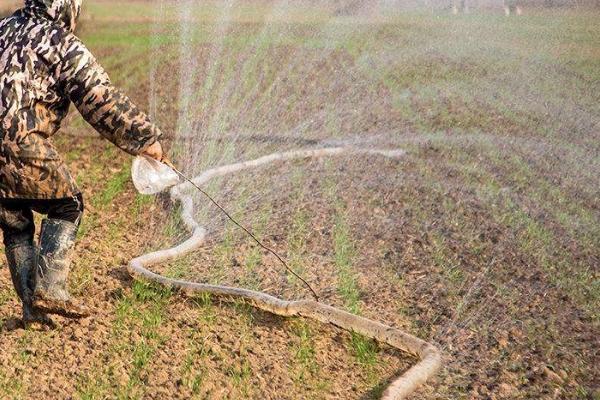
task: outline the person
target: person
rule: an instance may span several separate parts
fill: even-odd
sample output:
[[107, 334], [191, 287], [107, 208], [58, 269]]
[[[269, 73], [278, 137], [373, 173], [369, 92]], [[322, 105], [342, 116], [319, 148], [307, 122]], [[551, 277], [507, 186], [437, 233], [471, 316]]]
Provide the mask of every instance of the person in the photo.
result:
[[[6, 256], [12, 280], [23, 309], [22, 319], [25, 326], [35, 323], [53, 324], [48, 314], [56, 314], [71, 318], [78, 318], [90, 315], [87, 307], [71, 298], [67, 287], [72, 251], [84, 208], [82, 194], [50, 139], [58, 130], [72, 103], [87, 122], [105, 138], [132, 156], [142, 154], [160, 161], [166, 161], [160, 141], [162, 136], [160, 129], [121, 92], [112, 85], [108, 75], [74, 32], [81, 8], [81, 0], [25, 0], [24, 7], [0, 22], [0, 227], [3, 233]], [[45, 214], [37, 247], [34, 240], [35, 230], [33, 212]]]

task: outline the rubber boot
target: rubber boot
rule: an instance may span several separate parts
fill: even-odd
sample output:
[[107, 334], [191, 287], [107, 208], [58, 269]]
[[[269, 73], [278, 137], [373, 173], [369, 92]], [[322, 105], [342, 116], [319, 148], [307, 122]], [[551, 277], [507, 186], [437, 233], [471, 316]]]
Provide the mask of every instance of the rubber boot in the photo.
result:
[[47, 313], [61, 315], [68, 318], [80, 318], [88, 316], [89, 312], [87, 308], [74, 302], [68, 293], [67, 284], [68, 275], [70, 270], [72, 250], [76, 236], [78, 226], [68, 221], [53, 219], [45, 219], [42, 223], [40, 238], [40, 247], [35, 278], [35, 287], [33, 295], [33, 306]]
[[33, 307], [32, 300], [32, 287], [37, 255], [37, 251], [36, 247], [30, 244], [18, 244], [5, 249], [5, 251], [14, 287], [22, 303], [22, 321], [25, 328], [35, 326], [39, 324], [51, 327], [54, 326], [53, 321], [43, 312]]

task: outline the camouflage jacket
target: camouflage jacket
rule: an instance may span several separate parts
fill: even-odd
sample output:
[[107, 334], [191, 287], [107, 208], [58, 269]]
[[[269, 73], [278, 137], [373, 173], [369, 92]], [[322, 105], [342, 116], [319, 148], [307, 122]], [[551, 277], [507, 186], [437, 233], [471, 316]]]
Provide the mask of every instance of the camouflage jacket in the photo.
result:
[[46, 199], [71, 197], [79, 192], [74, 180], [49, 139], [58, 129], [72, 102], [87, 122], [91, 124], [101, 135], [123, 150], [133, 155], [139, 154], [160, 138], [161, 132], [125, 95], [112, 86], [108, 76], [90, 52], [73, 33], [81, 5], [81, 0], [25, 0], [25, 7], [11, 16], [0, 21], [0, 198]]

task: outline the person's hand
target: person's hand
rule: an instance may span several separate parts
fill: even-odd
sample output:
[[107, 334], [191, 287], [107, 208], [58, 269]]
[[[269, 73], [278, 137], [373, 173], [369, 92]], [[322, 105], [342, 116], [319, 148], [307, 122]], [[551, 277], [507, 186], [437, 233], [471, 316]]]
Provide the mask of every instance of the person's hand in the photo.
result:
[[157, 141], [154, 143], [141, 153], [141, 155], [154, 159], [160, 162], [162, 162], [165, 157], [163, 151], [161, 143]]
[[141, 155], [151, 158], [163, 163], [172, 168], [175, 169], [174, 165], [172, 163], [163, 152], [162, 145], [157, 141], [147, 148]]

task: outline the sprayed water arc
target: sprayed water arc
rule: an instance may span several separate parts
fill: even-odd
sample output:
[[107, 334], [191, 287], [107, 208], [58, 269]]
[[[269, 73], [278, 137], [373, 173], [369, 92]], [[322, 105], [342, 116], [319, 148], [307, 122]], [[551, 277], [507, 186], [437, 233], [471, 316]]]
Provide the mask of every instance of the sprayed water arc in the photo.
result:
[[436, 347], [410, 334], [378, 322], [343, 311], [320, 302], [304, 300], [288, 301], [260, 292], [241, 288], [206, 284], [169, 278], [150, 271], [147, 267], [179, 258], [201, 246], [205, 242], [208, 231], [193, 218], [194, 206], [192, 198], [186, 193], [191, 187], [205, 184], [213, 178], [280, 161], [316, 157], [322, 157], [349, 154], [379, 154], [386, 157], [402, 155], [404, 151], [397, 149], [373, 149], [363, 150], [351, 147], [336, 147], [316, 149], [291, 151], [283, 153], [276, 153], [253, 160], [221, 166], [204, 172], [191, 180], [173, 187], [170, 191], [171, 199], [182, 204], [180, 217], [192, 234], [190, 238], [173, 247], [145, 254], [130, 261], [128, 268], [131, 273], [166, 286], [197, 293], [205, 293], [230, 298], [241, 298], [260, 309], [283, 317], [300, 316], [336, 326], [351, 332], [355, 332], [387, 344], [398, 349], [418, 356], [421, 360], [402, 375], [392, 381], [383, 394], [382, 399], [388, 400], [405, 398], [437, 372], [441, 365], [441, 354]]
[[[528, 206], [526, 202], [532, 197], [518, 191], [519, 185], [511, 181], [510, 173], [518, 170], [514, 168], [519, 163], [525, 167], [525, 171], [534, 170], [536, 178], [541, 177], [539, 171], [541, 162], [545, 164], [544, 170], [552, 172], [553, 184], [559, 181], [561, 187], [577, 191], [577, 195], [565, 198], [575, 198], [583, 202], [596, 192], [588, 183], [597, 181], [597, 173], [593, 166], [597, 164], [597, 153], [580, 145], [582, 141], [590, 140], [590, 117], [595, 113], [589, 113], [587, 118], [571, 110], [574, 103], [567, 96], [554, 97], [551, 93], [562, 93], [568, 90], [553, 90], [550, 94], [538, 92], [540, 80], [536, 77], [548, 75], [550, 79], [556, 79], [552, 86], [571, 87], [564, 76], [575, 71], [558, 61], [549, 64], [539, 61], [532, 65], [530, 57], [523, 58], [524, 51], [515, 59], [513, 50], [520, 52], [528, 47], [516, 47], [512, 42], [496, 47], [497, 41], [490, 41], [483, 37], [479, 43], [491, 44], [490, 49], [503, 48], [509, 60], [507, 64], [495, 62], [492, 58], [482, 70], [481, 52], [473, 52], [474, 43], [448, 39], [432, 42], [430, 33], [417, 35], [428, 47], [406, 46], [400, 50], [403, 40], [397, 40], [395, 45], [376, 53], [382, 43], [378, 42], [372, 47], [358, 52], [355, 59], [369, 63], [376, 68], [384, 64], [391, 71], [399, 63], [408, 67], [398, 69], [414, 79], [410, 82], [400, 81], [396, 94], [399, 105], [409, 107], [404, 112], [405, 118], [409, 119], [425, 106], [415, 103], [421, 100], [436, 107], [447, 98], [453, 105], [456, 98], [466, 102], [465, 111], [477, 111], [480, 107], [473, 107], [469, 100], [476, 100], [484, 112], [493, 108], [492, 117], [505, 114], [502, 110], [512, 112], [517, 109], [525, 114], [536, 115], [544, 99], [544, 111], [554, 115], [547, 115], [544, 119], [550, 121], [560, 118], [564, 123], [559, 124], [561, 130], [570, 131], [569, 135], [577, 135], [574, 141], [559, 139], [549, 130], [550, 138], [534, 136], [527, 131], [521, 131], [527, 125], [523, 121], [509, 125], [510, 132], [502, 126], [502, 119], [494, 128], [486, 124], [473, 130], [471, 124], [477, 121], [476, 115], [468, 120], [458, 115], [460, 125], [457, 130], [451, 126], [447, 131], [439, 132], [438, 127], [448, 125], [447, 121], [440, 124], [429, 124], [427, 120], [423, 125], [400, 132], [389, 125], [378, 126], [378, 133], [385, 143], [404, 146], [412, 150], [413, 157], [404, 165], [397, 177], [392, 174], [365, 183], [370, 188], [381, 188], [389, 183], [394, 189], [385, 189], [385, 193], [414, 194], [417, 200], [399, 204], [385, 200], [381, 220], [370, 225], [384, 233], [385, 242], [381, 245], [382, 251], [390, 251], [392, 256], [380, 270], [387, 274], [397, 273], [407, 289], [403, 296], [406, 301], [403, 309], [409, 312], [408, 316], [392, 314], [391, 318], [397, 318], [407, 324], [418, 324], [419, 332], [428, 332], [430, 341], [439, 345], [443, 352], [454, 356], [447, 361], [452, 365], [463, 364], [471, 355], [469, 346], [482, 340], [480, 335], [473, 335], [480, 325], [488, 327], [487, 336], [499, 337], [509, 327], [517, 326], [517, 333], [525, 323], [510, 321], [511, 314], [498, 313], [499, 304], [529, 303], [528, 296], [539, 290], [547, 290], [551, 293], [550, 288], [528, 290], [520, 281], [523, 275], [515, 274], [506, 279], [499, 278], [502, 269], [513, 270], [508, 264], [514, 260], [505, 261], [503, 256], [495, 258], [498, 247], [488, 243], [487, 239], [478, 240], [472, 245], [461, 241], [458, 248], [451, 247], [452, 252], [447, 258], [449, 264], [430, 267], [430, 253], [445, 246], [444, 242], [423, 249], [418, 242], [412, 242], [411, 235], [445, 233], [441, 228], [431, 228], [420, 224], [421, 220], [436, 223], [444, 229], [452, 229], [450, 223], [445, 221], [445, 216], [452, 217], [455, 212], [450, 208], [455, 204], [442, 208], [444, 221], [439, 221], [439, 216], [434, 212], [436, 205], [428, 203], [429, 198], [423, 198], [422, 202], [428, 205], [419, 217], [405, 217], [409, 224], [415, 224], [399, 234], [392, 224], [397, 221], [402, 221], [403, 212], [419, 211], [420, 194], [431, 195], [443, 194], [439, 199], [449, 198], [451, 204], [453, 197], [445, 197], [446, 191], [456, 190], [460, 195], [459, 201], [474, 201], [473, 206], [467, 204], [467, 211], [479, 211], [478, 205], [482, 202], [485, 208], [497, 209], [497, 204], [501, 205], [500, 212], [510, 212], [502, 207], [505, 198], [515, 203], [515, 209], [536, 210], [536, 206]], [[287, 34], [291, 30], [284, 26], [270, 27], [265, 22], [263, 27], [259, 21], [257, 36], [244, 37], [245, 43], [232, 51], [232, 35], [228, 35], [223, 45], [219, 36], [198, 43], [190, 39], [190, 50], [197, 50], [195, 54], [186, 50], [186, 58], [173, 57], [173, 75], [177, 75], [179, 65], [191, 61], [190, 68], [201, 80], [213, 70], [232, 65], [243, 67], [240, 74], [230, 79], [226, 76], [209, 88], [181, 77], [182, 82], [198, 89], [191, 92], [200, 101], [187, 102], [191, 107], [182, 115], [190, 120], [190, 124], [178, 120], [175, 140], [178, 145], [187, 146], [182, 157], [174, 157], [189, 175], [194, 175], [207, 168], [251, 158], [274, 151], [288, 151], [290, 143], [296, 146], [318, 146], [331, 137], [347, 137], [351, 135], [361, 135], [365, 137], [371, 134], [358, 124], [350, 123], [337, 133], [327, 129], [317, 132], [320, 126], [311, 125], [310, 120], [336, 122], [338, 115], [327, 111], [305, 112], [306, 121], [298, 122], [297, 126], [284, 126], [280, 123], [287, 115], [282, 117], [277, 113], [281, 111], [275, 101], [256, 96], [265, 89], [276, 101], [285, 100], [284, 96], [291, 92], [285, 92], [279, 82], [300, 79], [298, 71], [310, 71], [310, 75], [303, 75], [306, 81], [317, 81], [327, 86], [335, 81], [321, 81], [327, 74], [334, 78], [332, 73], [320, 75], [309, 70], [331, 54], [335, 54], [336, 25], [327, 21], [315, 23], [315, 33], [308, 33], [309, 38], [325, 37], [326, 47], [316, 50], [313, 58], [295, 56], [306, 54], [297, 46], [290, 46], [293, 56], [283, 58], [276, 77], [267, 81], [267, 85], [256, 85], [240, 86], [234, 97], [230, 97], [228, 92], [231, 82], [243, 82], [254, 72], [252, 60], [262, 63], [278, 55], [277, 44], [272, 46], [261, 38], [280, 33], [275, 29], [280, 29]], [[263, 184], [261, 177], [277, 171], [277, 167], [269, 167], [268, 171], [260, 170], [255, 173], [243, 173], [230, 180], [217, 178], [207, 188], [218, 196], [219, 201], [225, 200], [226, 207], [235, 210], [237, 206], [250, 227], [261, 229], [257, 223], [264, 208], [268, 214], [269, 238], [287, 234], [289, 239], [294, 232], [292, 226], [288, 227], [284, 224], [300, 213], [308, 214], [308, 227], [314, 227], [318, 217], [331, 219], [331, 211], [339, 212], [330, 208], [324, 209], [330, 213], [322, 213], [323, 196], [330, 196], [324, 184], [317, 185], [317, 194], [298, 191], [282, 194], [287, 199], [299, 193], [301, 200], [289, 202], [278, 208], [273, 207], [282, 204], [276, 196], [273, 202], [258, 189], [243, 186], [244, 181], [253, 182], [246, 177], [257, 178]], [[254, 253], [254, 248], [247, 249], [238, 237], [232, 237], [228, 228], [221, 219], [209, 219], [200, 198], [196, 197], [193, 201], [195, 206], [194, 217], [210, 232], [208, 236], [216, 246], [194, 254], [194, 260], [211, 260], [210, 268], [196, 268], [201, 262], [188, 267], [176, 262], [168, 266], [170, 276], [183, 273], [188, 280], [213, 283], [237, 284], [237, 272], [247, 273], [252, 270], [245, 264]], [[286, 278], [254, 269], [260, 275], [259, 279], [248, 279], [242, 275], [243, 287], [257, 287], [279, 297], [297, 298], [297, 282], [287, 280], [293, 287], [276, 286], [275, 279], [286, 284]], [[326, 258], [336, 250], [324, 247], [331, 243], [317, 233], [311, 231], [310, 250], [323, 250], [324, 257], [317, 257], [314, 262], [306, 263], [309, 268], [306, 272], [313, 273], [322, 267], [338, 268]], [[344, 174], [343, 183], [358, 186], [356, 177], [371, 179], [375, 175], [364, 173], [354, 166], [341, 172], [340, 165], [318, 162], [307, 167], [331, 173], [331, 167]], [[288, 189], [292, 180], [308, 185], [315, 181], [302, 173], [303, 167], [294, 162], [281, 169], [285, 175], [277, 178], [276, 184]], [[374, 299], [384, 299], [402, 287], [398, 282], [392, 281], [384, 287], [384, 295], [370, 291], [360, 298], [361, 306], [371, 309], [371, 315], [378, 308]], [[360, 261], [355, 266], [356, 276], [361, 280], [359, 289], [375, 283], [366, 266], [377, 259], [359, 253]], [[580, 214], [575, 212], [568, 216], [572, 222], [564, 225], [594, 233], [582, 223], [595, 225], [597, 213], [588, 214], [593, 218], [579, 218]], [[338, 183], [333, 190], [338, 191], [328, 198], [336, 197], [343, 207], [358, 205], [343, 189]], [[459, 257], [479, 244], [487, 245], [482, 257], [472, 260], [464, 261]], [[414, 67], [424, 65], [423, 59], [432, 63], [419, 71], [444, 72], [442, 77], [425, 77], [420, 74], [410, 75]], [[211, 154], [209, 141], [218, 142], [212, 147], [217, 149], [234, 147], [234, 151], [221, 158], [217, 157], [208, 158]], [[442, 17], [444, 25], [457, 26], [458, 33], [474, 33], [471, 24], [457, 23], [453, 20], [446, 20]], [[307, 103], [313, 100], [328, 100], [325, 95], [309, 91], [304, 98], [296, 99], [292, 97], [293, 101]], [[352, 239], [361, 250], [373, 242], [361, 241], [369, 237], [353, 235]], [[351, 216], [342, 216], [348, 223], [352, 234], [353, 224], [360, 224], [367, 221]], [[446, 379], [454, 381], [456, 377], [468, 377], [468, 367], [461, 371], [446, 375]], [[359, 198], [379, 201], [383, 196], [374, 195], [361, 190]], [[441, 279], [443, 283], [443, 290], [429, 289], [432, 278]], [[360, 88], [355, 87], [342, 92], [340, 97], [364, 93]], [[543, 219], [552, 220], [554, 209], [559, 213], [562, 209], [558, 206], [548, 208]], [[299, 254], [306, 253], [306, 246], [298, 252], [284, 241], [276, 240], [281, 246]], [[500, 290], [512, 291], [519, 288], [519, 294], [511, 293], [512, 298], [496, 289], [495, 283], [500, 279]], [[441, 149], [446, 154], [455, 156], [450, 160], [444, 160], [432, 153]], [[264, 129], [261, 119], [269, 117], [273, 122], [273, 130]], [[490, 32], [494, 32], [501, 42], [506, 39], [502, 34], [507, 32], [505, 28], [499, 30], [490, 28]], [[414, 250], [420, 256], [413, 263], [402, 264]], [[448, 178], [445, 171], [466, 171], [457, 178]], [[455, 67], [464, 67], [474, 72], [454, 75]], [[398, 248], [393, 241], [398, 237], [411, 241]], [[220, 23], [210, 21], [208, 29], [215, 32], [219, 31]], [[181, 235], [176, 226], [167, 233], [166, 241], [174, 237], [168, 235]], [[248, 199], [236, 195], [239, 191], [246, 196], [250, 191], [261, 195]], [[233, 125], [220, 128], [220, 122], [228, 120], [240, 120]], [[430, 173], [425, 180], [419, 175], [412, 181], [414, 171]], [[419, 273], [432, 267], [433, 272], [421, 280]], [[415, 186], [420, 191], [400, 189], [404, 183]], [[330, 274], [329, 283], [335, 283], [336, 269], [326, 272]], [[491, 186], [488, 193], [487, 182], [498, 183], [498, 195]], [[230, 253], [224, 254], [224, 249], [233, 241], [237, 241]], [[510, 164], [494, 157], [516, 157]], [[445, 387], [443, 383], [436, 388], [439, 397], [443, 395]], [[439, 162], [439, 167], [430, 168], [430, 157]], [[422, 60], [411, 63], [405, 61], [412, 57], [421, 57]], [[498, 102], [490, 102], [491, 93], [500, 97]], [[161, 104], [163, 98], [155, 103], [160, 111], [165, 109]], [[541, 190], [537, 193], [548, 193], [550, 198], [556, 197], [552, 192]], [[510, 64], [511, 57], [519, 65], [513, 69]], [[392, 313], [396, 311], [382, 306], [381, 311]], [[495, 227], [493, 223], [480, 225], [486, 229]], [[565, 68], [566, 74], [556, 72], [554, 68]], [[190, 24], [193, 19], [187, 17], [181, 24]], [[476, 15], [465, 17], [466, 22], [476, 19]], [[457, 299], [452, 304], [444, 304], [446, 299]], [[348, 77], [341, 75], [339, 81], [348, 81]], [[283, 5], [289, 2], [278, 1], [272, 4]], [[332, 297], [341, 296], [340, 292], [332, 292]], [[243, 119], [252, 119], [251, 123], [243, 124]], [[453, 289], [449, 295], [443, 292], [447, 288]], [[472, 231], [478, 233], [484, 230], [476, 227]], [[303, 62], [310, 65], [304, 69], [300, 68]], [[296, 214], [283, 215], [288, 209]], [[571, 124], [571, 119], [578, 119], [578, 124]], [[441, 45], [448, 47], [448, 51], [440, 50]], [[207, 125], [197, 125], [198, 121], [205, 121]], [[206, 106], [210, 99], [215, 107]], [[447, 271], [458, 275], [445, 276]], [[485, 372], [478, 377], [485, 381]], [[158, 88], [166, 82], [157, 81]], [[229, 194], [235, 201], [227, 202]], [[531, 21], [523, 18], [524, 26]], [[548, 26], [544, 31], [556, 31]], [[353, 66], [351, 61], [341, 66]], [[451, 73], [450, 80], [446, 79], [446, 73]], [[560, 112], [556, 113], [558, 104], [561, 104]], [[591, 110], [582, 106], [581, 112]], [[290, 139], [276, 142], [280, 137]], [[193, 33], [195, 28], [191, 27], [187, 32]], [[158, 119], [167, 114], [163, 110]], [[529, 215], [535, 220], [539, 220], [536, 215]], [[455, 31], [445, 37], [454, 37]], [[414, 117], [417, 122], [426, 119]], [[584, 191], [588, 197], [579, 197]], [[549, 37], [548, 43], [557, 42]], [[497, 168], [508, 166], [507, 171]], [[466, 172], [471, 167], [475, 173]], [[256, 130], [251, 126], [257, 121]], [[261, 151], [252, 152], [257, 146]], [[178, 94], [176, 88], [170, 92]], [[242, 183], [240, 189], [234, 185]], [[393, 28], [401, 31], [396, 24]], [[247, 49], [250, 56], [245, 58]], [[399, 34], [389, 36], [399, 38]], [[448, 65], [448, 70], [440, 64]], [[550, 205], [554, 202], [550, 200], [546, 204]], [[503, 243], [511, 243], [503, 238]], [[183, 30], [174, 30], [182, 34]], [[423, 27], [422, 23], [414, 26]], [[272, 7], [274, 16], [276, 8]], [[257, 50], [264, 49], [262, 54]], [[177, 2], [184, 5], [183, 0]]]
[[[287, 39], [295, 36], [295, 22], [288, 19], [287, 11], [295, 5], [288, 1], [275, 1], [259, 29], [245, 46], [251, 55], [233, 63], [237, 76], [228, 76], [230, 44], [226, 43], [232, 23], [233, 1], [226, 2], [217, 10], [218, 18], [207, 23], [211, 35], [207, 44], [198, 39], [193, 16], [193, 1], [181, 0], [177, 9], [179, 25], [176, 35], [179, 45], [179, 89], [176, 108], [177, 118], [175, 143], [184, 148], [172, 155], [183, 167], [184, 175], [197, 175], [196, 168], [206, 170], [193, 178], [194, 184], [203, 185], [216, 178], [262, 166], [296, 159], [342, 155], [370, 155], [397, 158], [405, 154], [402, 149], [388, 148], [388, 140], [379, 143], [363, 138], [348, 142], [348, 132], [338, 128], [346, 123], [354, 132], [364, 130], [362, 121], [372, 104], [369, 99], [357, 98], [357, 85], [361, 85], [362, 71], [368, 60], [363, 55], [355, 62], [350, 62], [338, 47], [364, 26], [327, 18], [312, 27], [312, 35], [325, 40], [325, 46], [304, 48], [284, 45]], [[181, 205], [180, 216], [192, 236], [173, 247], [133, 259], [129, 264], [130, 272], [165, 285], [193, 291], [246, 299], [259, 308], [283, 316], [303, 316], [359, 333], [420, 357], [421, 361], [393, 381], [384, 394], [385, 399], [402, 399], [437, 371], [441, 363], [439, 350], [432, 345], [394, 328], [312, 301], [285, 301], [258, 291], [172, 279], [151, 272], [144, 267], [178, 258], [202, 246], [209, 236], [214, 236], [211, 227], [198, 224], [198, 209], [205, 212], [190, 194], [192, 185], [184, 183], [170, 190], [172, 199]], [[306, 82], [309, 93], [299, 97], [300, 89], [278, 102], [290, 80], [298, 79], [307, 73], [315, 74], [320, 86]], [[262, 52], [276, 52], [285, 47], [288, 51], [271, 76], [266, 76], [269, 66], [260, 67]], [[305, 108], [315, 109], [296, 122], [292, 114]], [[151, 104], [159, 108], [157, 84], [151, 94]], [[326, 102], [320, 96], [346, 98], [342, 101]], [[277, 120], [276, 115], [290, 115], [290, 122]], [[293, 149], [303, 142], [312, 148], [304, 150]], [[244, 121], [242, 125], [227, 125], [231, 120]], [[152, 74], [156, 73], [157, 65], [153, 65]], [[374, 90], [369, 86], [369, 92], [376, 96]], [[251, 141], [262, 136], [266, 140]], [[315, 108], [315, 102], [324, 104]], [[215, 223], [207, 218], [205, 223]]]

